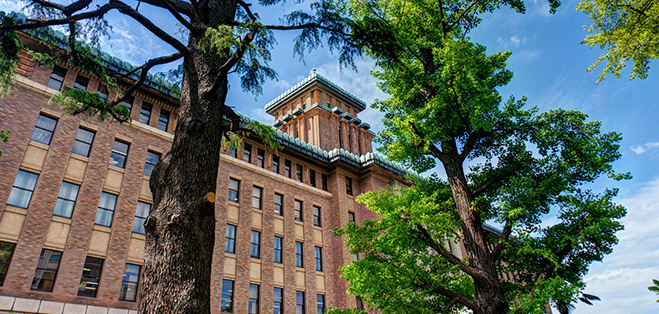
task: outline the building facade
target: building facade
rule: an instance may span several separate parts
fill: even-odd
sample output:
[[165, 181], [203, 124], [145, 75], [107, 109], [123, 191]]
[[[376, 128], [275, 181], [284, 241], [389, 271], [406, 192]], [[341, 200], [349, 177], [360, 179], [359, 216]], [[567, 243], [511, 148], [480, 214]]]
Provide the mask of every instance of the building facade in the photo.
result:
[[[51, 68], [38, 65], [24, 52], [18, 66], [15, 89], [7, 99], [0, 99], [0, 129], [11, 130], [10, 142], [1, 145], [0, 175], [0, 313], [134, 313], [144, 254], [144, 220], [148, 215], [152, 202], [149, 179], [153, 165], [169, 150], [176, 125], [178, 101], [173, 95], [172, 85], [153, 77], [125, 104], [130, 110], [131, 124], [123, 125], [68, 115], [48, 103], [50, 97], [65, 86], [99, 93], [103, 97], [116, 97], [93, 76], [62, 64]], [[216, 206], [216, 238], [212, 274], [212, 307], [214, 313], [320, 313], [326, 307], [362, 307], [360, 299], [346, 293], [347, 283], [339, 278], [340, 267], [356, 258], [331, 231], [350, 222], [374, 218], [374, 214], [355, 202], [355, 197], [367, 191], [406, 184], [407, 170], [372, 152], [371, 141], [374, 135], [357, 116], [366, 107], [364, 102], [314, 71], [310, 76], [265, 106], [265, 110], [275, 118], [276, 138], [282, 149], [271, 151], [256, 137], [246, 138], [240, 148], [228, 147], [221, 153]], [[132, 69], [130, 65], [106, 54], [98, 54], [109, 70], [124, 74]], [[26, 47], [45, 50], [35, 33], [22, 36]], [[244, 116], [245, 124], [253, 120]]]

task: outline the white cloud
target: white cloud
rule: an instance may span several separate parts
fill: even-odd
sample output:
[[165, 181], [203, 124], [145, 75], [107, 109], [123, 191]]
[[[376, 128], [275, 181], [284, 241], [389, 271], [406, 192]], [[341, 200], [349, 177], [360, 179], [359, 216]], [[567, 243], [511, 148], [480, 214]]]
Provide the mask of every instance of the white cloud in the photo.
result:
[[618, 245], [614, 247], [613, 253], [605, 257], [603, 262], [591, 265], [590, 272], [584, 279], [587, 285], [586, 293], [598, 295], [602, 300], [591, 306], [581, 303], [577, 305], [576, 314], [603, 313], [620, 314], [635, 313], [659, 313], [659, 305], [655, 302], [657, 297], [646, 288], [652, 284], [652, 278], [659, 279], [659, 237], [657, 237], [657, 229], [659, 225], [659, 178], [642, 184], [634, 195], [618, 201], [628, 209], [628, 214], [623, 220], [625, 229], [617, 234], [620, 241]]
[[642, 154], [646, 152], [651, 149], [655, 148], [659, 148], [659, 142], [649, 142], [642, 145], [634, 146], [630, 146], [630, 149], [635, 153], [638, 155]]
[[0, 9], [1, 11], [10, 12], [20, 12], [25, 5], [25, 3], [21, 1], [13, 0], [0, 0]]
[[525, 45], [525, 44], [527, 40], [526, 36], [517, 34], [515, 34], [507, 38], [499, 37], [497, 39], [498, 46], [506, 50], [509, 50], [513, 48], [518, 48], [521, 46]]

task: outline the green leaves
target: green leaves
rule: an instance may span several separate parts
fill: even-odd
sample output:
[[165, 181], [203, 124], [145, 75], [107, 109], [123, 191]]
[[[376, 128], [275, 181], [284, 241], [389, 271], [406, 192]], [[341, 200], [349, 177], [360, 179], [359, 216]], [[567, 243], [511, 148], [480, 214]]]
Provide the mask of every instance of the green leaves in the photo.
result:
[[584, 27], [588, 34], [582, 43], [590, 48], [597, 47], [606, 51], [587, 69], [591, 71], [601, 64], [605, 65], [596, 83], [601, 82], [609, 73], [618, 79], [630, 60], [633, 64], [630, 75], [631, 80], [638, 78], [644, 79], [648, 76], [649, 63], [659, 57], [659, 4], [655, 1], [649, 0], [615, 0], [611, 1], [593, 0], [583, 0], [577, 5], [577, 9], [586, 13], [593, 22], [592, 26]]
[[[16, 63], [20, 58], [20, 53], [23, 48], [23, 45], [16, 32], [0, 32], [0, 98], [4, 98], [8, 96], [11, 90], [13, 78], [16, 68]], [[0, 11], [0, 25], [5, 26], [11, 26], [16, 24], [15, 19], [6, 15], [6, 13]]]
[[[649, 287], [648, 288], [649, 291], [654, 292], [658, 295], [659, 295], [659, 280], [654, 279], [652, 280], [654, 285]], [[658, 300], [655, 302], [659, 302], [659, 298]]]

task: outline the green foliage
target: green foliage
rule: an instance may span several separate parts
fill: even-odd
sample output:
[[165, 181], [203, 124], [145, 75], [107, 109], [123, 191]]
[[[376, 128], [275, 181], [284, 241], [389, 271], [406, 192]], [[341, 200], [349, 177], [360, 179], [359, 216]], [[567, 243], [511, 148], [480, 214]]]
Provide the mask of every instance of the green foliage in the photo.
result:
[[[659, 280], [653, 279], [653, 286], [649, 286], [648, 289], [649, 291], [654, 292], [658, 295], [659, 295]], [[655, 302], [659, 302], [659, 298], [658, 300]]]
[[582, 43], [590, 48], [597, 47], [606, 51], [588, 68], [588, 72], [594, 70], [599, 64], [606, 63], [596, 83], [601, 82], [607, 74], [611, 74], [618, 78], [631, 60], [633, 64], [630, 75], [630, 79], [640, 78], [645, 79], [648, 74], [650, 61], [659, 58], [659, 2], [650, 0], [582, 0], [577, 6], [577, 10], [585, 12], [594, 23], [584, 29], [589, 33]]
[[[18, 36], [15, 32], [0, 32], [0, 98], [4, 98], [8, 96], [11, 91], [13, 78], [16, 68], [16, 63], [20, 58], [20, 53], [23, 48], [23, 45]], [[6, 15], [5, 13], [0, 11], [0, 25], [5, 26], [15, 25], [16, 23], [15, 19]]]
[[54, 105], [60, 106], [66, 114], [81, 114], [86, 117], [94, 117], [100, 122], [108, 120], [115, 120], [126, 123], [129, 119], [130, 111], [125, 106], [119, 105], [107, 108], [107, 100], [102, 97], [98, 94], [79, 89], [72, 89], [65, 86], [61, 93], [57, 93], [51, 97], [50, 102]]
[[363, 310], [354, 309], [348, 308], [327, 308], [324, 313], [327, 314], [366, 314], [367, 312]]
[[[3, 143], [7, 143], [9, 138], [9, 136], [11, 133], [11, 131], [7, 130], [0, 130], [0, 141]], [[2, 152], [0, 149], [0, 157], [2, 156]]]
[[[499, 300], [481, 292], [489, 290], [508, 304], [497, 309], [529, 313], [544, 313], [547, 304], [569, 304], [584, 298], [582, 278], [593, 261], [600, 261], [618, 241], [614, 233], [622, 229], [621, 219], [627, 211], [612, 201], [618, 190], [610, 189], [598, 194], [583, 187], [604, 175], [616, 180], [629, 179], [630, 175], [613, 172], [612, 163], [620, 157], [619, 146], [621, 135], [615, 132], [601, 132], [601, 122], [590, 121], [584, 112], [558, 109], [540, 113], [536, 108], [526, 108], [526, 97], [503, 99], [497, 90], [512, 80], [512, 72], [505, 67], [509, 52], [487, 54], [484, 46], [472, 42], [464, 35], [478, 24], [482, 13], [508, 6], [521, 13], [525, 8], [521, 1], [500, 1], [450, 2], [385, 0], [357, 1], [347, 1], [346, 9], [352, 19], [353, 33], [368, 54], [376, 60], [379, 69], [373, 72], [384, 92], [392, 96], [373, 105], [384, 113], [384, 129], [377, 139], [388, 157], [422, 173], [439, 165], [446, 171], [449, 180], [443, 181], [434, 176], [418, 181], [411, 188], [367, 193], [357, 200], [382, 217], [359, 226], [351, 223], [338, 231], [352, 251], [365, 257], [342, 268], [342, 277], [350, 282], [350, 292], [365, 298], [371, 308], [387, 313], [453, 313], [470, 307], [476, 314]], [[447, 252], [455, 240], [462, 242], [469, 258], [461, 260]], [[511, 230], [492, 233], [483, 231], [485, 223], [497, 223]], [[551, 213], [556, 213], [556, 224], [545, 226], [540, 223]], [[496, 278], [508, 273], [513, 279], [482, 279], [483, 272]], [[488, 265], [487, 258], [496, 261]]]

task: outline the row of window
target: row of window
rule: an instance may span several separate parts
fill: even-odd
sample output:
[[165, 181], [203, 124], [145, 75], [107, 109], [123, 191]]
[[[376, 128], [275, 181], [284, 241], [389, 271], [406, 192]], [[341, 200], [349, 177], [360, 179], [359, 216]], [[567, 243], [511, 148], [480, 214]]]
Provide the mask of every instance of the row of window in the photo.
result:
[[[32, 282], [31, 289], [39, 291], [52, 292], [53, 290], [60, 264], [62, 252], [48, 249], [42, 249]], [[97, 296], [104, 260], [96, 257], [87, 256], [83, 268], [77, 295], [82, 296], [95, 298]], [[137, 295], [139, 278], [141, 266], [133, 264], [127, 263], [123, 277], [119, 296], [119, 300], [126, 301], [135, 301]], [[8, 266], [11, 261], [15, 245], [14, 243], [0, 242], [0, 286], [2, 286], [7, 273]]]
[[[234, 289], [234, 281], [225, 279], [222, 284], [221, 309], [222, 312], [233, 313]], [[260, 289], [259, 285], [249, 283], [248, 314], [259, 314]], [[279, 314], [284, 313], [283, 288], [278, 287], [274, 287], [273, 296], [273, 314]], [[296, 314], [305, 314], [305, 292], [301, 291], [296, 291]], [[316, 303], [317, 314], [323, 314], [325, 307], [325, 296], [321, 294], [317, 294]]]
[[[235, 254], [236, 246], [236, 234], [237, 226], [227, 223], [225, 235], [225, 252]], [[261, 232], [256, 230], [251, 230], [250, 251], [250, 256], [257, 259], [261, 259]], [[283, 263], [283, 254], [282, 252], [283, 238], [279, 236], [274, 236], [274, 241], [273, 245], [274, 253], [274, 263]], [[295, 261], [296, 267], [304, 268], [303, 242], [297, 241], [295, 243]], [[316, 271], [323, 271], [322, 247], [315, 246], [315, 267]]]
[[[252, 163], [252, 145], [245, 143], [243, 153], [243, 162]], [[264, 160], [265, 156], [265, 151], [259, 148], [257, 151], [256, 165], [261, 168], [265, 168], [265, 164]], [[284, 171], [283, 175], [289, 178], [292, 178], [292, 161], [284, 159]], [[272, 158], [272, 171], [280, 175], [280, 157], [273, 155]], [[299, 164], [296, 164], [295, 171], [295, 177], [298, 182], [303, 182], [303, 166]], [[317, 187], [316, 171], [312, 169], [308, 169], [309, 177], [310, 186]], [[328, 191], [327, 174], [321, 174], [321, 187], [323, 190]], [[234, 146], [229, 149], [229, 155], [237, 159], [237, 150]], [[352, 185], [351, 180], [347, 178], [350, 182], [350, 187], [346, 191], [350, 190], [349, 195], [352, 195]]]
[[[23, 170], [19, 170], [8, 199], [7, 204], [13, 206], [27, 209], [31, 200], [32, 195], [39, 175], [29, 172]], [[71, 219], [79, 193], [80, 185], [63, 181], [59, 191], [56, 203], [52, 215]], [[111, 227], [116, 206], [118, 195], [102, 192], [98, 206], [94, 224]], [[151, 205], [138, 200], [133, 227], [133, 232], [144, 234], [144, 222], [150, 211]]]
[[[62, 88], [65, 77], [66, 77], [67, 69], [59, 66], [54, 66], [47, 84], [48, 87], [59, 91]], [[139, 122], [146, 124], [150, 123], [153, 105], [144, 101], [140, 110]], [[170, 115], [170, 111], [161, 108], [158, 120], [157, 128], [163, 131], [167, 131]], [[73, 87], [75, 89], [87, 90], [90, 79], [79, 74], [77, 74]], [[109, 94], [109, 92], [106, 86], [101, 83], [96, 91], [102, 98], [107, 99]], [[121, 103], [130, 110], [132, 109], [132, 100], [131, 103], [125, 102]]]
[[[57, 123], [57, 119], [41, 114], [38, 117], [35, 127], [31, 136], [31, 140], [47, 145], [50, 145], [53, 134]], [[94, 140], [95, 132], [84, 128], [80, 127], [77, 132], [72, 151], [72, 153], [85, 157], [89, 157], [90, 150]], [[125, 168], [126, 161], [130, 145], [130, 143], [115, 139], [112, 150], [109, 163], [120, 168]], [[147, 153], [143, 174], [147, 176], [151, 175], [153, 168], [160, 158], [162, 154], [148, 150]]]
[[[240, 194], [240, 180], [230, 178], [229, 181], [228, 196], [228, 200], [234, 202], [239, 202]], [[255, 209], [262, 210], [263, 187], [253, 186], [252, 201], [252, 207]], [[284, 212], [284, 195], [274, 192], [274, 212], [276, 215], [283, 216]], [[294, 216], [296, 221], [303, 221], [303, 202], [296, 199], [294, 201]], [[319, 206], [313, 205], [313, 224], [316, 226], [321, 227], [321, 209]]]

